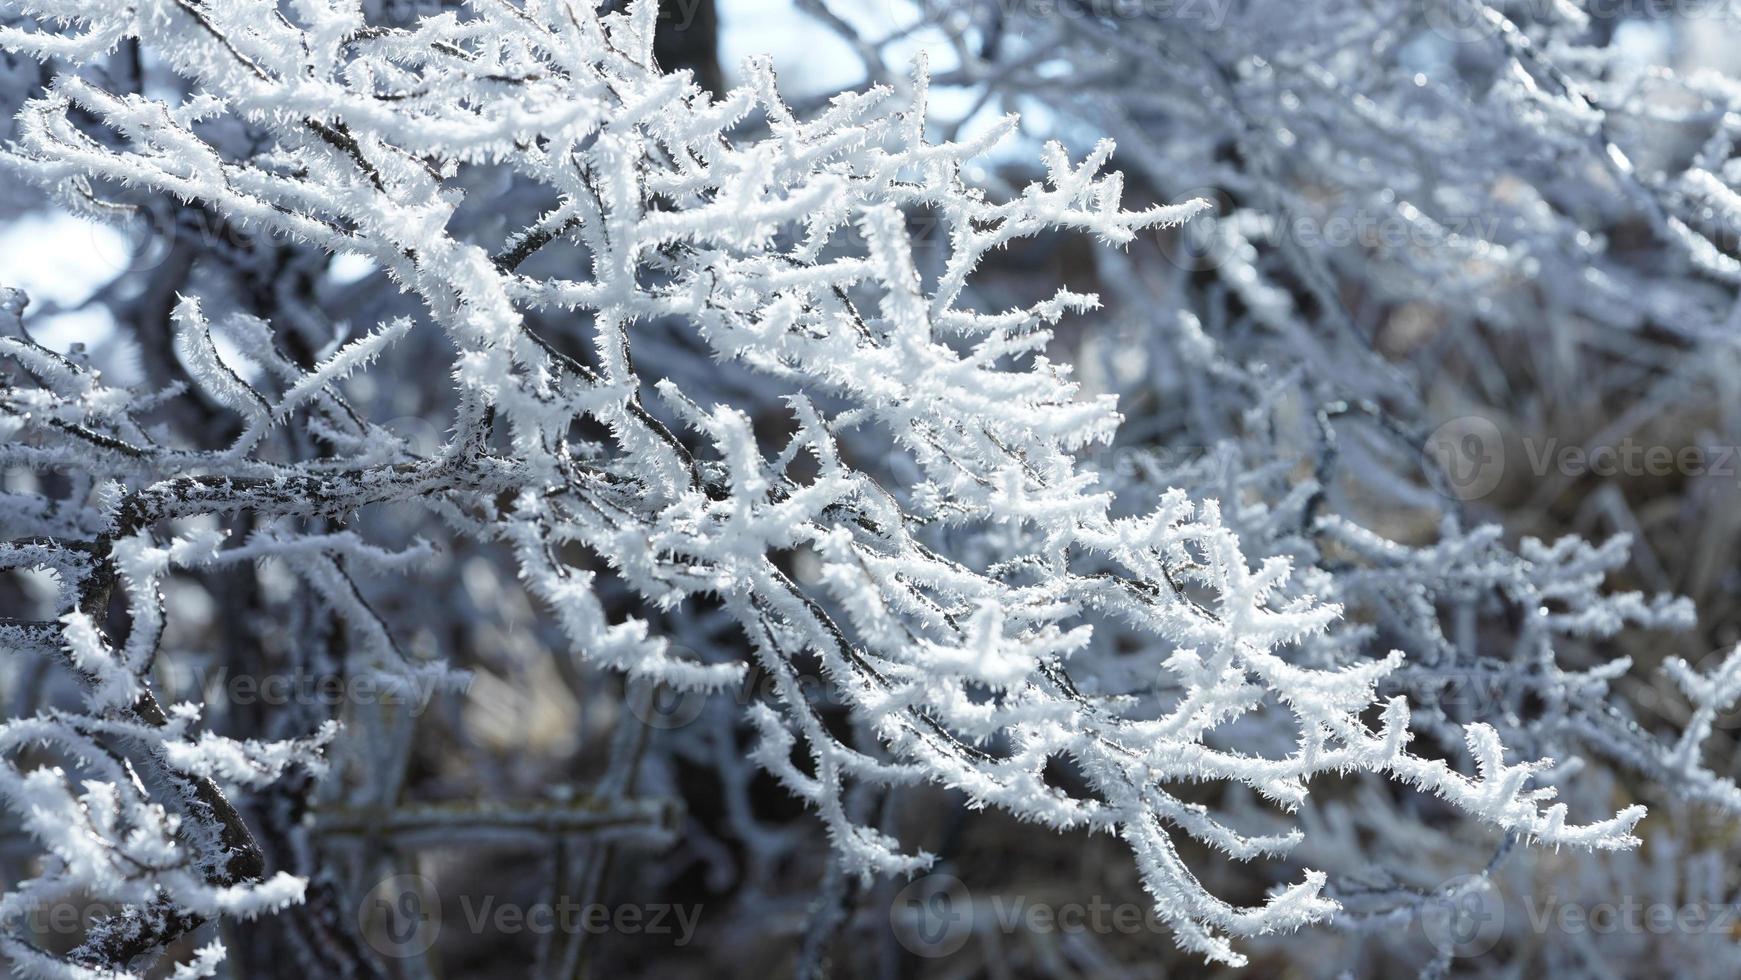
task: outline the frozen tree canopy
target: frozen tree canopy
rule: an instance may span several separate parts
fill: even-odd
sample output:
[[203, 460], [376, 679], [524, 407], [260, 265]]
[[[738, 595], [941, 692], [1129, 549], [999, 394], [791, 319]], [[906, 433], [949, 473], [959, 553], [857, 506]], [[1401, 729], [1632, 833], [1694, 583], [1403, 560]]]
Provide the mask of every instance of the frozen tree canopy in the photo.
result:
[[[872, 975], [846, 944], [875, 935], [880, 963], [917, 968], [891, 894], [947, 871], [980, 892], [960, 839], [1001, 835], [1014, 865], [1027, 847], [1118, 842], [1118, 871], [1162, 940], [1136, 958], [1102, 934], [1053, 952], [1087, 971], [1160, 957], [1184, 971], [1297, 962], [1304, 975], [1481, 972], [1606, 960], [1620, 972], [1741, 967], [1727, 932], [1559, 935], [1512, 908], [1480, 951], [1434, 932], [1434, 911], [1552, 872], [1558, 901], [1733, 902], [1723, 856], [1741, 813], [1728, 720], [1741, 688], [1722, 603], [1739, 589], [1728, 550], [1683, 575], [1667, 515], [1728, 534], [1735, 489], [1597, 490], [1558, 469], [1471, 490], [1464, 470], [1524, 432], [1593, 447], [1646, 431], [1657, 444], [1733, 445], [1741, 257], [1724, 232], [1741, 212], [1741, 82], [1627, 61], [1609, 23], [1574, 4], [1203, 4], [913, 4], [877, 14], [803, 0], [800, 29], [857, 55], [868, 82], [824, 95], [785, 93], [778, 62], [756, 56], [730, 76], [663, 49], [699, 6], [548, 0], [399, 4], [338, 0], [16, 0], [6, 5], [8, 219], [49, 208], [120, 228], [142, 245], [80, 308], [8, 290], [0, 316], [0, 567], [6, 569], [0, 787], [9, 832], [0, 953], [23, 976], [452, 976], [674, 969], [646, 939], [559, 928], [480, 952], [477, 935], [405, 941], [376, 886], [396, 876], [505, 903], [699, 904], [698, 955], [723, 963], [767, 936], [779, 975]], [[96, 909], [73, 928], [42, 927], [44, 909]]]

